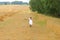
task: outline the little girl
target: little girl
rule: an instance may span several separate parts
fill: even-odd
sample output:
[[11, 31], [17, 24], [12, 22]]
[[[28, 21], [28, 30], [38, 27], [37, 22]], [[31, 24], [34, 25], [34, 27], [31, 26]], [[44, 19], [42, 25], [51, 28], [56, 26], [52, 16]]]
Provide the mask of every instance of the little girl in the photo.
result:
[[29, 20], [29, 26], [32, 27], [33, 21], [32, 22], [32, 17], [30, 17]]

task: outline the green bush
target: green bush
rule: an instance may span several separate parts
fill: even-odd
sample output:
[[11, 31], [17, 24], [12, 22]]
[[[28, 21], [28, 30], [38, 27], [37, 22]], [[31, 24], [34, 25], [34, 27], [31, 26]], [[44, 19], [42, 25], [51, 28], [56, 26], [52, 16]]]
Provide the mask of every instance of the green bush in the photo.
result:
[[58, 17], [60, 17], [60, 0], [30, 0], [30, 8], [32, 11], [36, 11], [40, 13], [53, 16]]

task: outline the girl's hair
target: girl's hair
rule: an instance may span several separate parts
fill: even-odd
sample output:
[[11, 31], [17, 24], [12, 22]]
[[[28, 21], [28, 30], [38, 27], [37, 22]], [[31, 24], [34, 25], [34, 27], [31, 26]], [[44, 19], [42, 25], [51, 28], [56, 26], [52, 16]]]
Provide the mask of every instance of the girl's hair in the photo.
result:
[[29, 18], [32, 19], [32, 17]]

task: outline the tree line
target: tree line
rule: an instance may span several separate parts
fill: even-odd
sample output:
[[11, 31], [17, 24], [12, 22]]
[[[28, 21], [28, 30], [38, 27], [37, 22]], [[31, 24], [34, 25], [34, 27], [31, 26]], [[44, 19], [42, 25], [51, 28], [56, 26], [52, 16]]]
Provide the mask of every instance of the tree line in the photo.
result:
[[18, 1], [15, 1], [11, 2], [0, 2], [0, 5], [7, 5], [11, 4], [12, 6], [12, 4], [17, 5], [21, 5], [25, 4], [28, 5], [28, 3], [26, 2]]

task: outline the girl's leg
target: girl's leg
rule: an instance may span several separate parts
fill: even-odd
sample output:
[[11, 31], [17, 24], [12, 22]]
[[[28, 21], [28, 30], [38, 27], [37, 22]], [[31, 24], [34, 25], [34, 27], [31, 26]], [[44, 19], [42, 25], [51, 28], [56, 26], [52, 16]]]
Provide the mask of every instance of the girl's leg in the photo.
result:
[[29, 26], [32, 27], [32, 25]]

